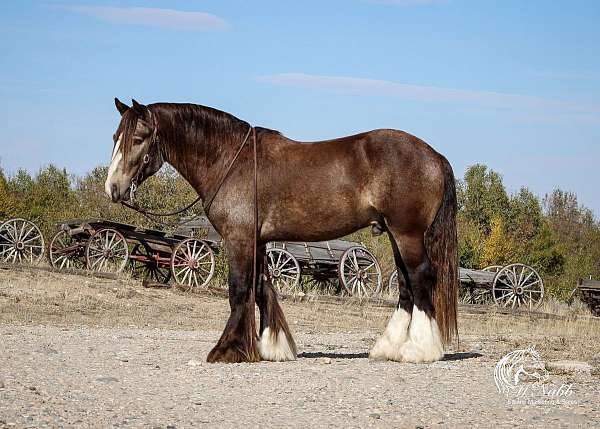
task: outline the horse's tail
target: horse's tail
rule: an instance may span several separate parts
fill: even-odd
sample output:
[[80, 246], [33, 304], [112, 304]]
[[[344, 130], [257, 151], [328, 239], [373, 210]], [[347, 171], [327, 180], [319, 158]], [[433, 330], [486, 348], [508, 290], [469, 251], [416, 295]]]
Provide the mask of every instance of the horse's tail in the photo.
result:
[[458, 246], [456, 220], [457, 204], [456, 197], [455, 180], [452, 168], [447, 160], [442, 157], [442, 161], [444, 172], [444, 182], [445, 188], [442, 202], [433, 222], [427, 231], [425, 238], [425, 244], [429, 258], [436, 272], [437, 281], [433, 290], [433, 303], [436, 319], [443, 340], [447, 345], [457, 333], [457, 297], [459, 284], [458, 271]]

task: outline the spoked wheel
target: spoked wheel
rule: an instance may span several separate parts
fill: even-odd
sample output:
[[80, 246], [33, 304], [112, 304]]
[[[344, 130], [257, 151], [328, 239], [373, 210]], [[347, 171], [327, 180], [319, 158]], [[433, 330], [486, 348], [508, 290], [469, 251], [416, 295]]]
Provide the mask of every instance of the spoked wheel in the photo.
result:
[[387, 291], [389, 296], [393, 298], [398, 298], [399, 296], [399, 290], [398, 271], [394, 270], [390, 277], [388, 281], [388, 286]]
[[132, 274], [134, 278], [143, 279], [165, 284], [168, 283], [171, 277], [171, 271], [169, 266], [159, 261], [157, 257], [163, 256], [159, 254], [158, 255], [145, 245], [141, 244], [136, 244], [133, 248], [130, 255], [130, 259], [132, 267]]
[[533, 308], [541, 304], [544, 294], [544, 287], [542, 279], [535, 269], [529, 266], [519, 263], [515, 263], [502, 268], [497, 273], [493, 282], [492, 294], [496, 303], [503, 307], [516, 308], [522, 306]]
[[48, 250], [49, 261], [52, 267], [59, 269], [69, 269], [74, 268], [83, 269], [86, 267], [85, 256], [85, 245], [79, 240], [63, 230], [59, 230], [52, 238], [49, 245]]
[[128, 244], [122, 234], [113, 229], [108, 228], [99, 230], [90, 238], [86, 247], [86, 258], [87, 268], [93, 271], [118, 273], [124, 270], [128, 262], [129, 254]]
[[300, 282], [301, 272], [299, 264], [295, 257], [287, 250], [273, 247], [266, 250], [268, 268], [271, 279], [274, 286], [277, 290], [282, 293], [295, 295], [301, 292]]
[[341, 257], [338, 271], [340, 280], [346, 291], [349, 295], [359, 297], [370, 297], [380, 292], [381, 286], [381, 271], [378, 263], [375, 257], [365, 248], [358, 246], [353, 246], [346, 250]]
[[190, 238], [184, 240], [177, 245], [174, 250], [171, 259], [171, 268], [173, 276], [176, 282], [183, 285], [188, 286], [188, 289], [206, 287], [214, 274], [215, 264], [215, 259], [214, 252], [206, 242], [195, 238]]
[[28, 220], [18, 218], [6, 221], [0, 225], [0, 262], [17, 263], [27, 262], [30, 263], [37, 263], [42, 259], [44, 252], [44, 239], [42, 233], [36, 225]]

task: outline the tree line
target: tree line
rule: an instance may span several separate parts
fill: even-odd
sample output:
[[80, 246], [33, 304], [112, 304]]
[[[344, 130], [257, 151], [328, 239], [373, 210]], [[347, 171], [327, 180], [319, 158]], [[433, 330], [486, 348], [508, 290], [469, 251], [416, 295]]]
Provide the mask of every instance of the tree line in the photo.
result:
[[[600, 224], [594, 217], [592, 211], [579, 203], [576, 194], [558, 189], [540, 199], [525, 187], [512, 194], [507, 192], [500, 174], [480, 163], [468, 168], [463, 178], [457, 181], [459, 257], [461, 267], [478, 269], [491, 265], [503, 265], [514, 262], [521, 262], [533, 266], [543, 276], [548, 292], [559, 299], [566, 299], [579, 277], [600, 278]], [[98, 167], [81, 177], [70, 174], [64, 169], [49, 165], [33, 175], [22, 169], [8, 176], [0, 168], [0, 220], [15, 217], [25, 217], [38, 223], [48, 240], [63, 220], [79, 218], [104, 218], [151, 228], [160, 228], [160, 225], [125, 207], [112, 203], [104, 193], [104, 183], [107, 172], [107, 167]], [[136, 192], [136, 199], [146, 209], [161, 211], [174, 211], [186, 205], [196, 197], [194, 190], [172, 168], [164, 168], [149, 180]], [[372, 237], [364, 230], [348, 238], [361, 241], [374, 251], [387, 275], [393, 268], [391, 252], [385, 238]], [[199, 204], [180, 216], [201, 215], [202, 209]]]

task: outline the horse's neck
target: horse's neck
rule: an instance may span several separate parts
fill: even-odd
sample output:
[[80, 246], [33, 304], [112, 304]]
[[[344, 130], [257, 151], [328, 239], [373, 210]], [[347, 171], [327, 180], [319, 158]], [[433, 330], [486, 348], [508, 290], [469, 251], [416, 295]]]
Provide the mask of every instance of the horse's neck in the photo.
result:
[[[235, 155], [237, 136], [233, 136], [225, 141], [217, 142], [200, 141], [196, 140], [196, 135], [206, 135], [203, 132], [199, 133], [190, 129], [187, 135], [182, 135], [178, 141], [167, 141], [162, 143], [166, 146], [163, 154], [164, 160], [170, 164], [196, 191], [203, 200], [210, 198], [214, 188], [218, 186], [217, 182]], [[184, 128], [182, 124], [171, 124], [175, 127]]]

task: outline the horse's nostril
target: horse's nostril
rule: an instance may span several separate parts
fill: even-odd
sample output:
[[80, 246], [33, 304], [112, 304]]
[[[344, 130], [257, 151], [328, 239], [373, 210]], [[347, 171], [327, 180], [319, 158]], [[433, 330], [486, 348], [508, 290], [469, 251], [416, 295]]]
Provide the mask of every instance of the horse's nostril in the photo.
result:
[[113, 202], [118, 202], [119, 197], [119, 193], [118, 188], [116, 184], [112, 184], [111, 189], [111, 195]]

